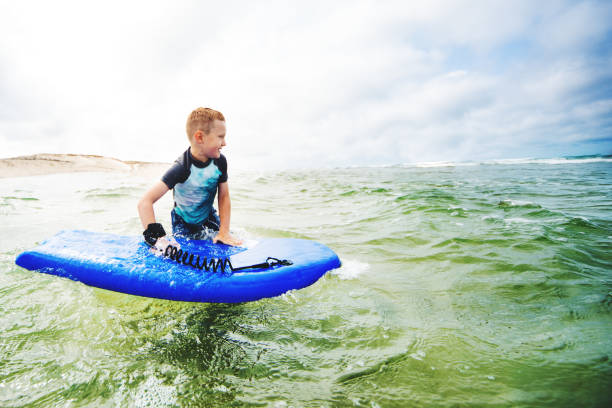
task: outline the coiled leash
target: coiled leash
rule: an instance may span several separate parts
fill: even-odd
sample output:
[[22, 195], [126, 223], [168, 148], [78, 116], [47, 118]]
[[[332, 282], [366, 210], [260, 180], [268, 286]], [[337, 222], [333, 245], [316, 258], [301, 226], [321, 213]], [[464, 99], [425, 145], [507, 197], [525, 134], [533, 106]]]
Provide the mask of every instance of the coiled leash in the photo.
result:
[[[163, 256], [172, 260], [180, 264], [186, 265], [200, 270], [213, 271], [215, 274], [219, 268], [223, 274], [228, 266], [231, 272], [251, 269], [267, 269], [278, 265], [285, 266], [292, 265], [292, 261], [268, 257], [265, 262], [253, 265], [234, 268], [229, 258], [209, 258], [200, 256], [178, 248], [172, 245], [168, 245], [164, 251]], [[151, 223], [143, 233], [145, 241], [149, 246], [153, 247], [158, 239], [166, 235], [162, 225], [158, 223]]]
[[278, 265], [285, 266], [294, 264], [288, 260], [282, 260], [272, 257], [268, 257], [265, 262], [248, 266], [236, 267], [233, 266], [229, 258], [211, 258], [203, 257], [202, 261], [200, 264], [201, 256], [189, 252], [175, 247], [169, 244], [163, 255], [163, 256], [172, 260], [180, 264], [186, 265], [201, 270], [212, 271], [216, 273], [219, 268], [222, 273], [226, 272], [224, 268], [229, 267], [230, 271], [233, 272], [250, 269], [267, 269]]

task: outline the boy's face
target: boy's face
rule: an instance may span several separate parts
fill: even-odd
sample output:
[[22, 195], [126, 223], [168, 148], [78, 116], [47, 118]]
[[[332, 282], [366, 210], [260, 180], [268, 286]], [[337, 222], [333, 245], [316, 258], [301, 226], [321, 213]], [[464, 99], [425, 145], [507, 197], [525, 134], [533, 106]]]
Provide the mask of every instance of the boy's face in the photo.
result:
[[210, 132], [206, 134], [200, 131], [196, 132], [195, 139], [199, 146], [201, 153], [208, 158], [219, 158], [221, 154], [221, 150], [226, 144], [225, 140], [226, 130], [225, 121], [214, 120], [211, 126]]

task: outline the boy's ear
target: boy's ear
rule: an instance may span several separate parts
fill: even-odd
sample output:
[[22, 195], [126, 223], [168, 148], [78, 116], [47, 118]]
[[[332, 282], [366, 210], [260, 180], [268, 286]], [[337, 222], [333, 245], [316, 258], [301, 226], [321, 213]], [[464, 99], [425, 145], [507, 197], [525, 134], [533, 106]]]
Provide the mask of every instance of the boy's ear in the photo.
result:
[[196, 130], [198, 131], [194, 132], [194, 136], [193, 137], [195, 141], [201, 143], [203, 140], [203, 135], [204, 135], [202, 131], [200, 130]]

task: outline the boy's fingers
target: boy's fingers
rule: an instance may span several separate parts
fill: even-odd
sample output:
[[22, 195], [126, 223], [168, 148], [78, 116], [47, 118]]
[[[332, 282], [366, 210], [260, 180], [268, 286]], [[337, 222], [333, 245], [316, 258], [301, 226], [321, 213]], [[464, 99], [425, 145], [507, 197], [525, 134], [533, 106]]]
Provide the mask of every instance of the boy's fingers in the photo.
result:
[[227, 245], [234, 246], [238, 246], [242, 244], [242, 241], [235, 239], [232, 237], [223, 237], [215, 236], [213, 239], [213, 243], [217, 243], [220, 242]]

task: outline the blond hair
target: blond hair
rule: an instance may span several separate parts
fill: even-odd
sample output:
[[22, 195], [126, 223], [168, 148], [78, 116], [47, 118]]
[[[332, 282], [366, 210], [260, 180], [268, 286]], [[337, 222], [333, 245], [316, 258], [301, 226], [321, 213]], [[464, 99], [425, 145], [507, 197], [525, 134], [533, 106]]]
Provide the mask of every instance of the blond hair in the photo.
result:
[[209, 134], [211, 129], [211, 125], [214, 120], [226, 121], [222, 113], [213, 109], [199, 107], [191, 112], [186, 123], [186, 130], [188, 138], [191, 140], [195, 132], [199, 130], [204, 132], [205, 134]]

